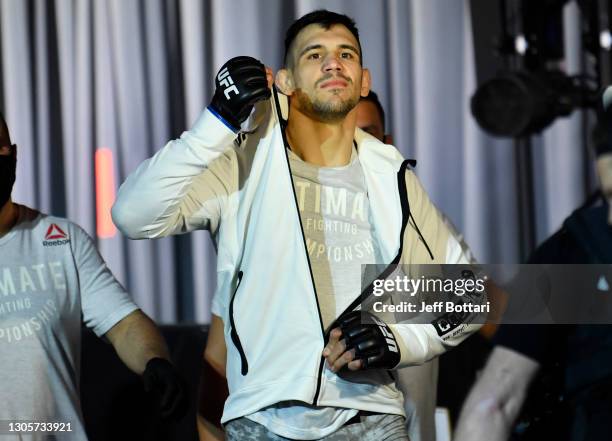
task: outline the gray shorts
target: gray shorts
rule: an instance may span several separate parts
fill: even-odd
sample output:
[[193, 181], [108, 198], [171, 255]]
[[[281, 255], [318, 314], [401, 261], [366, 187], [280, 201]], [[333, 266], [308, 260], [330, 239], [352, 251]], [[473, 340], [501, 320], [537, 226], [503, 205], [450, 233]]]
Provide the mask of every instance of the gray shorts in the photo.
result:
[[[335, 432], [321, 439], [327, 441], [410, 441], [405, 426], [404, 418], [398, 415], [382, 414], [374, 414], [372, 415], [360, 416], [358, 421], [352, 423], [346, 424]], [[225, 425], [226, 437], [226, 441], [286, 441], [290, 439], [275, 434], [271, 432], [264, 426], [243, 417], [238, 419], [230, 421]]]

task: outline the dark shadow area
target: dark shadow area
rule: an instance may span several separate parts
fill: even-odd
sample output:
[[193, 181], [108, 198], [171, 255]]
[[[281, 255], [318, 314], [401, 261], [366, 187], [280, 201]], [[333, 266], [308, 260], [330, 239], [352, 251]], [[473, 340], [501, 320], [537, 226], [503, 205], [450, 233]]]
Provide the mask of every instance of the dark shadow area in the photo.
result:
[[83, 329], [81, 375], [81, 398], [86, 430], [90, 441], [121, 441], [125, 440], [170, 441], [194, 441], [198, 440], [195, 416], [199, 378], [202, 367], [202, 356], [206, 341], [208, 328], [199, 326], [162, 326], [161, 330], [168, 344], [173, 361], [186, 381], [190, 404], [188, 413], [178, 422], [163, 422], [159, 416], [153, 401], [144, 391], [141, 378], [123, 365], [111, 345], [98, 338], [89, 329]]

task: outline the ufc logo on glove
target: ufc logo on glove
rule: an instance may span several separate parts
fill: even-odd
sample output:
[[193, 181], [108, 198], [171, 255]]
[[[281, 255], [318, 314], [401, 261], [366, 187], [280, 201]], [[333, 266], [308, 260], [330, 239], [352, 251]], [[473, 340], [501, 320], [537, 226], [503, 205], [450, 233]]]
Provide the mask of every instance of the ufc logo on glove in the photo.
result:
[[399, 352], [396, 342], [394, 337], [388, 329], [386, 324], [375, 316], [372, 316], [373, 321], [378, 325], [380, 330], [386, 341], [388, 346], [388, 349], [393, 352]]
[[239, 92], [233, 80], [230, 75], [227, 67], [224, 67], [219, 73], [217, 77], [219, 84], [225, 87], [224, 92], [226, 99], [230, 100], [230, 93], [233, 92], [237, 95], [239, 95]]

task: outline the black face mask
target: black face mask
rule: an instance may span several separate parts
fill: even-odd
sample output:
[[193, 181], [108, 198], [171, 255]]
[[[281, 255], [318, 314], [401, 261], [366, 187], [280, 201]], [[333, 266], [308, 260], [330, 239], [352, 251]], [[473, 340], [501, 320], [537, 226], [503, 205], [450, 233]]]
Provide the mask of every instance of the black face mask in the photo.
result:
[[4, 206], [9, 199], [12, 191], [16, 176], [16, 157], [14, 153], [13, 154], [0, 156], [0, 209]]

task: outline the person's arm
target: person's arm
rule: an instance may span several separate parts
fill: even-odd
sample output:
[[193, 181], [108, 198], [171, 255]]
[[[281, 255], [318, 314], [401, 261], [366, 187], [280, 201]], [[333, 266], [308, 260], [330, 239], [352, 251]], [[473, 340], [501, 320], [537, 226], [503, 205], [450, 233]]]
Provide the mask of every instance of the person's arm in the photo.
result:
[[158, 358], [169, 360], [168, 350], [164, 339], [154, 323], [143, 311], [138, 310], [131, 313], [112, 327], [105, 335], [112, 345], [123, 363], [131, 370], [140, 375], [144, 372], [147, 364], [152, 358]]
[[454, 441], [503, 441], [508, 438], [513, 424], [518, 415], [526, 396], [529, 385], [536, 374], [540, 365], [534, 360], [502, 346], [497, 346], [493, 351], [480, 377], [473, 387], [463, 406], [457, 426]]
[[180, 138], [170, 142], [151, 158], [145, 161], [127, 179], [120, 188], [112, 210], [113, 221], [124, 234], [133, 239], [153, 238], [187, 232], [197, 229], [208, 229], [215, 231], [228, 203], [230, 196], [238, 190], [237, 164], [232, 145], [240, 130], [240, 124], [246, 120], [256, 102], [269, 98], [270, 94], [268, 73], [261, 63], [251, 57], [236, 57], [227, 62], [216, 77], [216, 90], [210, 105], [204, 110], [192, 128], [182, 134]]
[[213, 313], [209, 330], [207, 342], [203, 357], [202, 375], [200, 379], [199, 396], [197, 419], [198, 432], [200, 441], [224, 441], [224, 433], [220, 424], [220, 419], [224, 402], [228, 395], [227, 384], [225, 376], [226, 356], [226, 349], [224, 337], [224, 328], [222, 319]]
[[[404, 249], [401, 261], [403, 265], [426, 264], [459, 264], [467, 266], [473, 265], [468, 254], [469, 248], [466, 244], [462, 244], [448, 227], [439, 211], [431, 201], [413, 171], [407, 171], [405, 182], [409, 206], [412, 219], [404, 234]], [[397, 340], [400, 348], [401, 359], [396, 368], [422, 364], [458, 345], [473, 333], [479, 330], [484, 322], [484, 317], [474, 314], [466, 314], [459, 323], [456, 317], [446, 323], [441, 316], [429, 323], [398, 323], [389, 325]], [[482, 302], [486, 300], [483, 295]]]
[[225, 434], [223, 430], [213, 424], [208, 420], [201, 415], [202, 414], [197, 414], [197, 425], [199, 441], [225, 441]]
[[236, 134], [224, 125], [209, 109], [205, 109], [191, 129], [183, 133], [180, 138], [169, 142], [151, 158], [146, 160], [131, 174], [121, 186], [112, 209], [113, 221], [122, 233], [133, 239], [153, 238], [192, 231], [196, 229], [208, 229], [215, 231], [228, 202], [228, 198], [237, 188], [237, 178], [235, 172], [235, 154], [232, 147]]
[[98, 337], [106, 336], [113, 346], [122, 361], [134, 372], [142, 374], [145, 390], [153, 393], [154, 399], [158, 402], [161, 416], [165, 418], [180, 418], [187, 410], [187, 401], [183, 380], [168, 359], [168, 352], [164, 340], [153, 322], [133, 303], [124, 289], [113, 276], [95, 247], [92, 240], [80, 227], [68, 224], [70, 241], [78, 274], [77, 280], [82, 314], [84, 324], [95, 332]]
[[137, 310], [125, 317], [113, 326], [105, 335], [112, 345], [123, 363], [132, 371], [142, 376], [145, 390], [152, 394], [158, 405], [162, 417], [178, 419], [184, 415], [188, 406], [188, 401], [184, 381], [178, 371], [171, 362], [165, 340], [152, 320], [141, 311]]
[[[459, 322], [455, 313], [450, 321], [439, 317], [429, 323], [385, 323], [379, 318], [367, 319], [381, 322], [376, 324], [354, 321], [351, 312], [337, 319], [338, 325], [348, 320], [343, 326], [359, 337], [348, 344], [340, 326], [331, 330], [329, 340], [322, 353], [331, 368], [337, 372], [346, 365], [350, 370], [377, 367], [388, 369], [395, 369], [422, 364], [458, 345], [482, 326], [484, 318], [476, 313], [463, 316]], [[462, 245], [448, 227], [439, 211], [429, 199], [414, 173], [406, 171], [406, 190], [411, 217], [404, 233], [404, 241], [400, 265], [427, 264], [463, 264], [470, 267], [471, 263], [467, 245]], [[351, 349], [358, 342], [370, 352], [376, 351], [377, 355], [372, 358], [373, 364], [360, 357], [359, 350]], [[413, 303], [419, 297], [413, 297]], [[485, 301], [485, 295], [480, 301]]]
[[214, 369], [221, 377], [225, 378], [226, 374], [226, 364], [227, 350], [224, 337], [224, 325], [220, 316], [213, 314], [211, 320], [211, 324], [209, 330], [206, 347], [204, 353], [204, 358]]

